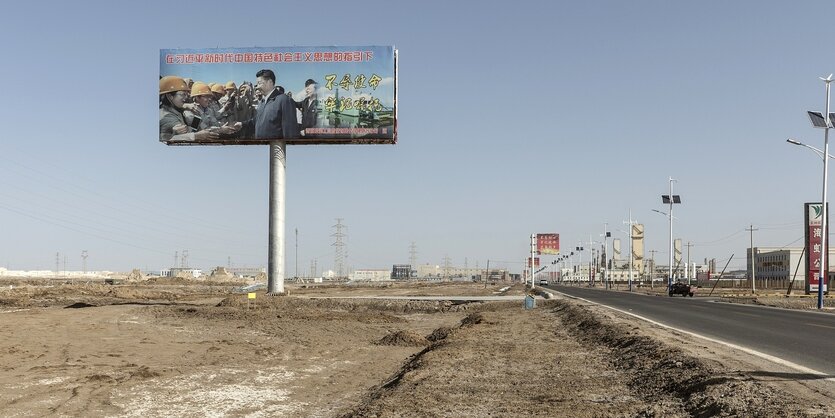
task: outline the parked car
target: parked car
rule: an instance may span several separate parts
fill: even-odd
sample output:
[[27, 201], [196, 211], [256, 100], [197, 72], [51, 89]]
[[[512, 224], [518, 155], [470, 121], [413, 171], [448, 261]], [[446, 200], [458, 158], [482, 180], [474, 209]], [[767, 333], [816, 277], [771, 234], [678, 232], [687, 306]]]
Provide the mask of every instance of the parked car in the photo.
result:
[[549, 285], [549, 283], [547, 279], [540, 279], [539, 281], [539, 285], [541, 286], [545, 286]]
[[678, 294], [683, 296], [687, 296], [694, 297], [694, 292], [693, 288], [689, 285], [681, 282], [677, 282], [672, 284], [669, 290], [669, 296], [671, 297]]

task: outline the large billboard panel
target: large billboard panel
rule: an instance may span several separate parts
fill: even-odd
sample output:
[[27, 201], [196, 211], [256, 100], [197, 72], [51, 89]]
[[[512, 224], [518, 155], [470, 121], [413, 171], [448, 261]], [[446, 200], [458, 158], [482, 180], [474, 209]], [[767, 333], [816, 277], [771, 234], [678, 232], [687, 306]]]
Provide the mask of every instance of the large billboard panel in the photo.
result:
[[559, 239], [559, 234], [555, 233], [544, 233], [536, 235], [537, 254], [542, 255], [556, 255], [560, 254]]
[[288, 144], [395, 144], [397, 139], [397, 50], [390, 46], [320, 46], [316, 47], [270, 47], [160, 50], [160, 141], [169, 145], [252, 145], [269, 144], [271, 140], [282, 139]]
[[[829, 234], [823, 234], [822, 229], [823, 212], [821, 203], [805, 203], [804, 207], [805, 227], [806, 278], [806, 294], [818, 292], [818, 288], [820, 280], [823, 237]], [[823, 270], [828, 272], [829, 261], [829, 257], [825, 257], [826, 268]], [[823, 286], [823, 292], [828, 292], [826, 280]], [[829, 244], [827, 239], [827, 249]], [[831, 253], [828, 249], [826, 253]], [[827, 230], [829, 225], [827, 221]]]

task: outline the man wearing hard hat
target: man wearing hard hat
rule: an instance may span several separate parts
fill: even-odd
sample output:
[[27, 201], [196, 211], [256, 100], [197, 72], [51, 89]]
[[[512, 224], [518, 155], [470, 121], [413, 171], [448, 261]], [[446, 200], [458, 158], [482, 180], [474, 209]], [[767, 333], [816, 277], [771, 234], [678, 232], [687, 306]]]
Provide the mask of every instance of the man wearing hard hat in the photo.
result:
[[194, 105], [189, 107], [184, 113], [185, 121], [191, 126], [197, 126], [199, 130], [208, 130], [219, 133], [223, 136], [232, 135], [240, 129], [241, 123], [233, 124], [224, 124], [219, 121], [217, 115], [210, 105], [212, 100], [213, 93], [207, 84], [198, 81], [193, 83], [191, 90], [191, 95]]
[[186, 124], [185, 118], [183, 112], [185, 102], [189, 96], [189, 89], [187, 84], [182, 78], [174, 76], [164, 76], [159, 81], [160, 109], [160, 141], [164, 142], [175, 141], [196, 141], [216, 139], [219, 137], [218, 133], [207, 130], [198, 130], [199, 126], [193, 128]]

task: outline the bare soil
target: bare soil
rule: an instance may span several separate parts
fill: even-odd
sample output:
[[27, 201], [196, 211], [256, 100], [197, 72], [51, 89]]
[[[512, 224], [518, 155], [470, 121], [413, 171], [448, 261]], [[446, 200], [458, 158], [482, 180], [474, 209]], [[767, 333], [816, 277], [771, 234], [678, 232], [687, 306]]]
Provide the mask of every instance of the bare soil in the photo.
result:
[[[312, 416], [316, 417], [485, 416], [799, 416], [835, 416], [831, 386], [774, 371], [726, 348], [709, 346], [572, 300], [537, 300], [537, 308], [525, 311], [522, 302], [470, 302], [368, 299], [319, 299], [312, 296], [402, 295], [494, 295], [509, 284], [418, 283], [365, 286], [290, 286], [286, 297], [258, 295], [253, 301], [230, 285], [180, 281], [167, 283], [142, 282], [128, 285], [62, 284], [35, 281], [0, 283], [0, 405], [0, 417], [61, 416]], [[500, 294], [524, 295], [524, 287], [517, 285]]]

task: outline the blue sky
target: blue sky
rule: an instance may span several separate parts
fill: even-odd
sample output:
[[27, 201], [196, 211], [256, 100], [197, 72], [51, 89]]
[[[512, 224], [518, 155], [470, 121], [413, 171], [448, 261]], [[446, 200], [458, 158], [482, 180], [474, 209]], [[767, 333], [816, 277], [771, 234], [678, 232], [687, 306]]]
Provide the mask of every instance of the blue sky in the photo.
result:
[[504, 265], [518, 272], [525, 257], [530, 232], [559, 232], [564, 249], [599, 236], [606, 221], [617, 237], [629, 212], [646, 227], [646, 250], [657, 250], [656, 259], [667, 260], [667, 219], [651, 209], [665, 210], [660, 200], [673, 176], [684, 203], [676, 208], [675, 236], [693, 244], [691, 258], [725, 260], [736, 254], [732, 267], [743, 267], [749, 225], [753, 224], [755, 246], [801, 245], [803, 202], [820, 200], [822, 163], [811, 151], [784, 143], [789, 136], [822, 148], [824, 132], [811, 128], [804, 111], [824, 109], [824, 84], [817, 78], [835, 71], [831, 42], [830, 2], [664, 2], [660, 1], [510, 2], [349, 2], [101, 2], [63, 3], [32, 1], [8, 4], [0, 18], [3, 92], [0, 188], [0, 266], [16, 269], [54, 269], [56, 252], [67, 257], [67, 269], [81, 269], [81, 251], [87, 249], [89, 269], [158, 269], [172, 265], [175, 251], [188, 250], [192, 267], [267, 265], [268, 147], [168, 147], [158, 142], [156, 99], [160, 49], [313, 45], [394, 45], [399, 51], [399, 136], [397, 145], [290, 146], [287, 159], [287, 273], [295, 274], [294, 228], [299, 228], [299, 272], [306, 272], [313, 258], [321, 269], [333, 267], [332, 227], [340, 217], [347, 226], [347, 264], [354, 268], [389, 268], [391, 264], [408, 262], [410, 242], [416, 242], [418, 263], [442, 264], [447, 255], [455, 265]]

